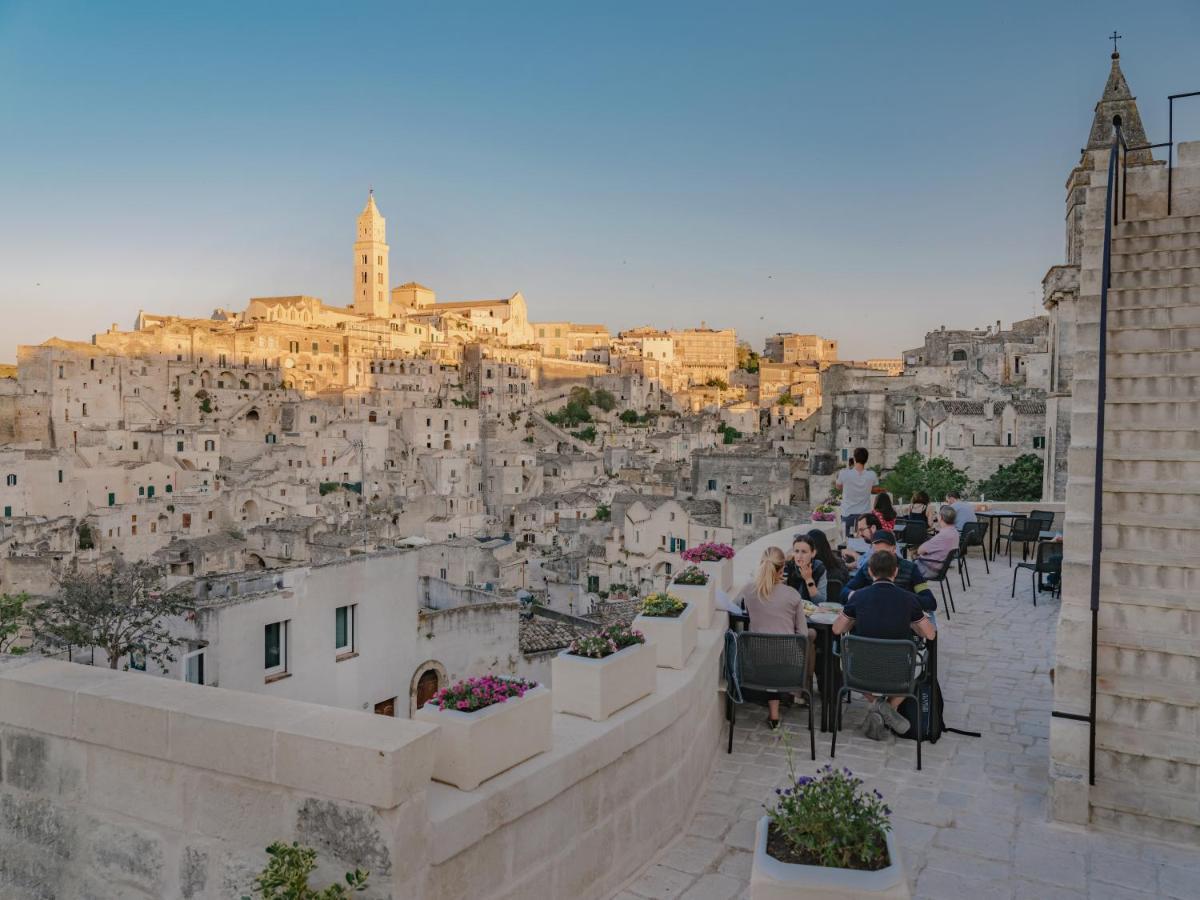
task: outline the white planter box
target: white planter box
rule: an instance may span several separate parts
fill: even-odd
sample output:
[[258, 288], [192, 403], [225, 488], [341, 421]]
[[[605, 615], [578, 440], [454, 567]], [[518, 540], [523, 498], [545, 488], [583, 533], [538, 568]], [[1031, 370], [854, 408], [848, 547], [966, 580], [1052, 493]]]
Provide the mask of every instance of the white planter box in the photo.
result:
[[715, 616], [715, 587], [713, 578], [710, 574], [708, 585], [689, 585], [673, 583], [667, 588], [669, 593], [690, 604], [695, 604], [697, 608], [697, 628], [706, 629], [713, 627]]
[[656, 652], [651, 644], [636, 644], [602, 659], [596, 659], [571, 655], [564, 650], [551, 661], [553, 710], [601, 721], [652, 692], [656, 683]]
[[689, 602], [679, 617], [651, 617], [640, 615], [633, 620], [631, 627], [643, 633], [647, 642], [655, 648], [657, 667], [680, 669], [684, 667], [697, 642], [697, 622], [698, 616], [695, 604]]
[[733, 559], [723, 559], [714, 561], [702, 561], [695, 564], [709, 575], [709, 584], [728, 592], [733, 587]]
[[472, 790], [484, 781], [540, 753], [551, 749], [552, 694], [547, 687], [539, 685], [523, 695], [472, 713], [438, 708], [430, 701], [416, 711], [414, 719], [439, 725], [438, 746], [432, 778], [453, 785], [463, 790]]
[[767, 855], [766, 847], [769, 818], [764, 815], [757, 823], [750, 887], [750, 900], [795, 900], [799, 898], [820, 898], [824, 900], [853, 900], [857, 898], [892, 898], [896, 900], [908, 900], [911, 895], [892, 833], [887, 833], [886, 840], [890, 863], [885, 869], [868, 871], [783, 863]]

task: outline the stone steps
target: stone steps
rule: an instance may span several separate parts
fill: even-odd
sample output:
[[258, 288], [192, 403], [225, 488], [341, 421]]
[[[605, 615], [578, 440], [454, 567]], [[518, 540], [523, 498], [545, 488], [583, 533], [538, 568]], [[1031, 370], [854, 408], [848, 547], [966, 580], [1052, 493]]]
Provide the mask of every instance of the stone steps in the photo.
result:
[[1156, 271], [1193, 267], [1200, 267], [1200, 246], [1176, 249], [1156, 248], [1151, 250], [1128, 252], [1117, 252], [1115, 247], [1110, 260], [1112, 273], [1158, 270]]
[[1106, 403], [1105, 420], [1106, 427], [1125, 425], [1140, 427], [1148, 425], [1169, 426], [1182, 426], [1197, 421], [1200, 416], [1200, 399], [1191, 398], [1183, 399], [1171, 399], [1139, 400], [1135, 399], [1109, 398]]
[[1200, 613], [1200, 594], [1195, 594], [1189, 591], [1175, 591], [1157, 588], [1149, 588], [1133, 592], [1126, 591], [1116, 586], [1102, 585], [1100, 597], [1101, 612], [1107, 609], [1118, 610], [1124, 607], [1175, 611], [1183, 615], [1191, 613]]
[[1109, 323], [1108, 346], [1111, 353], [1141, 352], [1186, 351], [1200, 346], [1200, 326], [1126, 327], [1115, 326]]
[[1123, 307], [1109, 310], [1109, 326], [1111, 330], [1131, 331], [1129, 330], [1187, 327], [1200, 325], [1200, 298], [1196, 302], [1188, 304], [1152, 305], [1142, 305]]
[[[1196, 500], [1194, 494], [1182, 494], [1165, 491], [1143, 491], [1129, 490], [1125, 491], [1113, 490], [1111, 485], [1106, 482], [1103, 500], [1104, 516], [1114, 515], [1118, 516], [1127, 512], [1140, 512], [1151, 515], [1175, 516], [1180, 515], [1195, 515]], [[1092, 490], [1089, 485], [1087, 496], [1091, 496]]]
[[1107, 374], [1111, 376], [1176, 375], [1193, 375], [1200, 374], [1200, 351], [1187, 349], [1171, 350], [1140, 350], [1114, 351], [1110, 344], [1110, 352], [1108, 357]]
[[[1188, 305], [1200, 303], [1200, 286], [1175, 286], [1169, 287], [1126, 288], [1110, 288], [1109, 297], [1109, 305], [1110, 315], [1113, 310], [1129, 308], [1144, 308], [1175, 305]], [[1088, 325], [1098, 321], [1098, 312], [1094, 316], [1080, 320]]]
[[1146, 252], [1183, 250], [1200, 248], [1200, 230], [1183, 230], [1165, 234], [1133, 237], [1113, 237], [1113, 256], [1138, 254]]
[[1163, 429], [1112, 429], [1105, 427], [1105, 454], [1119, 452], [1172, 453], [1176, 452], [1185, 453], [1200, 450], [1200, 431], [1181, 431], [1175, 428]]
[[[1193, 634], [1150, 630], [1156, 623], [1149, 617], [1139, 616], [1127, 617], [1128, 627], [1107, 629], [1102, 644], [1114, 650], [1136, 651], [1170, 657], [1200, 658], [1200, 643]], [[1161, 661], [1165, 671], [1169, 671], [1177, 661], [1166, 659]], [[1170, 617], [1164, 615], [1160, 625], [1170, 621]], [[1121, 618], [1114, 614], [1114, 620]], [[1191, 619], [1190, 615], [1181, 618]]]
[[1138, 269], [1130, 271], [1112, 271], [1110, 286], [1118, 289], [1168, 287], [1180, 287], [1200, 285], [1200, 266], [1181, 266], [1165, 269]]
[[1119, 481], [1140, 481], [1144, 480], [1189, 481], [1200, 479], [1200, 459], [1147, 459], [1127, 456], [1114, 457], [1106, 451], [1104, 472], [1106, 480], [1110, 478]]
[[1120, 240], [1139, 237], [1181, 233], [1195, 231], [1200, 231], [1200, 216], [1165, 216], [1152, 219], [1133, 221], [1118, 224], [1113, 238]]
[[[1192, 846], [1200, 845], [1200, 827], [1152, 815], [1140, 815], [1113, 808], [1102, 791], [1095, 794], [1096, 801], [1091, 804], [1089, 822], [1095, 828]], [[1091, 791], [1097, 792], [1094, 786]]]
[[[1098, 679], [1097, 692], [1108, 697], [1136, 700], [1142, 698], [1159, 704], [1193, 710], [1200, 710], [1200, 685], [1188, 684], [1122, 675], [1103, 675]], [[1115, 722], [1113, 724], [1140, 724]], [[1109, 721], [1109, 716], [1099, 717]]]

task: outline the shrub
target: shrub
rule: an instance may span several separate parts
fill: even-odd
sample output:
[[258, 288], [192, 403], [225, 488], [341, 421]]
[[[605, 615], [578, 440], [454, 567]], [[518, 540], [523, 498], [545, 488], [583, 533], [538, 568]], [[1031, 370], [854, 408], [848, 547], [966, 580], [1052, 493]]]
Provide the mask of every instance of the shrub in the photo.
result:
[[815, 777], [796, 776], [788, 748], [790, 787], [776, 790], [777, 799], [773, 808], [767, 808], [770, 824], [766, 849], [771, 856], [785, 863], [878, 871], [890, 864], [885, 841], [891, 812], [878, 791], [864, 792], [862, 780], [853, 776], [849, 769], [838, 770], [827, 764]]
[[368, 873], [356, 868], [354, 872], [345, 874], [346, 885], [334, 884], [319, 891], [309, 886], [309, 877], [316, 867], [316, 851], [294, 842], [290, 845], [280, 842], [275, 842], [265, 849], [270, 858], [267, 867], [254, 880], [254, 890], [256, 895], [263, 898], [277, 898], [281, 900], [336, 900], [366, 889]]
[[1008, 465], [1002, 466], [990, 477], [980, 482], [976, 488], [981, 497], [999, 501], [1031, 502], [1040, 500], [1042, 495], [1043, 461], [1034, 454], [1023, 454]]
[[567, 647], [567, 654], [598, 659], [612, 655], [627, 647], [645, 643], [645, 639], [641, 632], [624, 625], [612, 625], [596, 633], [578, 637]]
[[641, 614], [650, 617], [666, 617], [675, 618], [680, 616], [686, 608], [687, 604], [678, 598], [666, 593], [653, 593], [644, 599]]
[[732, 559], [736, 552], [729, 545], [711, 542], [705, 542], [694, 547], [683, 550], [680, 555], [686, 562], [695, 563], [709, 561], [718, 561], [724, 559]]
[[595, 440], [597, 433], [595, 427], [590, 425], [582, 429], [571, 433], [572, 436], [580, 440], [590, 443]]
[[441, 709], [449, 709], [467, 712], [473, 712], [510, 699], [522, 697], [525, 692], [537, 686], [537, 683], [518, 678], [508, 678], [488, 675], [463, 680], [447, 687], [438, 692], [431, 701]]
[[600, 504], [596, 509], [594, 516], [595, 519], [599, 521], [609, 521], [611, 518], [611, 507], [605, 504]]
[[597, 407], [606, 412], [610, 412], [615, 408], [616, 402], [615, 396], [609, 391], [603, 389], [599, 389], [592, 393], [592, 405]]
[[701, 569], [695, 566], [689, 566], [681, 572], [674, 580], [674, 584], [703, 586], [708, 583], [708, 575]]
[[624, 423], [628, 425], [633, 425], [638, 423], [640, 418], [638, 413], [632, 409], [626, 409], [619, 415], [619, 419]]

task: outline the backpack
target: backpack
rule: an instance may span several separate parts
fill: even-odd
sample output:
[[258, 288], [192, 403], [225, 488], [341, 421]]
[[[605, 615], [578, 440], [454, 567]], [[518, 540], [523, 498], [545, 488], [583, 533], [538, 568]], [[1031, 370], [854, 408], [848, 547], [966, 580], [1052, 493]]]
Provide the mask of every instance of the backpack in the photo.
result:
[[936, 678], [927, 676], [918, 683], [916, 689], [917, 703], [910, 698], [905, 698], [898, 711], [909, 721], [910, 727], [907, 732], [899, 737], [916, 740], [917, 732], [917, 717], [919, 708], [922, 741], [936, 743], [945, 731], [967, 736], [980, 737], [980, 733], [967, 731], [949, 727], [944, 723], [944, 699]]

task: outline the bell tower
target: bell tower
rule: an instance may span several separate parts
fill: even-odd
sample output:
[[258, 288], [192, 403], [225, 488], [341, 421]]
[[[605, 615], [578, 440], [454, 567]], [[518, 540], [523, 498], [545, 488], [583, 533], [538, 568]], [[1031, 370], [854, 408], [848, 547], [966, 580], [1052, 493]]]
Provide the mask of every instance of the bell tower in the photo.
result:
[[386, 242], [386, 222], [375, 203], [372, 189], [365, 206], [357, 221], [357, 237], [354, 247], [354, 279], [353, 308], [356, 313], [386, 318], [389, 314], [388, 249]]

